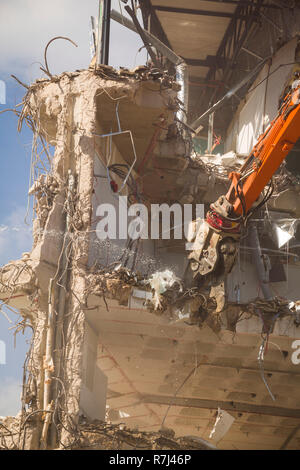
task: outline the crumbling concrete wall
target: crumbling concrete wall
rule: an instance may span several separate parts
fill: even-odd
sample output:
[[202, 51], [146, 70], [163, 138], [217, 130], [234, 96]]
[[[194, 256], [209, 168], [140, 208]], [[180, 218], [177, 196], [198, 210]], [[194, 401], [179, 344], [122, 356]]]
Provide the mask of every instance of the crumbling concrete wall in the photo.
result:
[[[31, 314], [34, 337], [28, 365], [28, 382], [24, 386], [24, 402], [32, 408], [28, 409], [39, 415], [40, 426], [36, 430], [39, 434], [41, 425], [45, 428], [45, 412], [52, 413], [56, 412], [68, 433], [79, 408], [81, 377], [81, 354], [84, 331], [83, 293], [85, 288], [85, 278], [81, 271], [87, 262], [91, 211], [91, 198], [93, 183], [94, 136], [96, 109], [95, 95], [100, 91], [92, 73], [87, 72], [82, 75], [69, 76], [65, 75], [54, 81], [42, 81], [33, 85], [27, 94], [23, 117], [33, 121], [39, 135], [56, 147], [51, 166], [51, 176], [47, 175], [45, 179], [40, 178], [33, 188], [34, 192], [43, 192], [40, 198], [48, 191], [47, 179], [52, 178], [51, 182], [56, 194], [52, 199], [47, 213], [38, 211], [34, 229], [34, 246], [27, 262], [33, 266], [33, 287], [38, 286], [42, 310]], [[57, 411], [58, 403], [53, 404], [45, 402], [45, 390], [48, 386], [55, 390], [55, 381], [63, 381], [64, 395], [59, 406], [65, 408]], [[46, 351], [49, 329], [53, 329], [51, 360], [46, 357]], [[67, 202], [67, 190], [70, 173], [77, 179]], [[29, 281], [25, 278], [18, 286], [19, 291], [27, 293]], [[63, 270], [67, 271], [70, 283], [61, 285], [64, 274]], [[66, 249], [70, 258], [62, 267], [63, 256]], [[53, 292], [48, 295], [50, 278], [55, 285]], [[50, 305], [55, 315], [49, 323]], [[61, 437], [61, 441], [69, 442], [67, 435]], [[45, 432], [43, 446], [47, 445], [47, 436]], [[66, 343], [62, 349], [62, 337]], [[65, 298], [64, 303], [60, 300], [63, 294]], [[71, 259], [74, 266], [71, 274]], [[49, 410], [45, 410], [45, 405], [50, 406]], [[23, 419], [27, 412], [23, 410]], [[53, 179], [58, 183], [53, 186]]]
[[[94, 189], [94, 181], [96, 134], [111, 129], [112, 121], [107, 114], [107, 100], [112, 105], [110, 112], [115, 113], [115, 102], [119, 99], [138, 110], [143, 106], [150, 108], [149, 121], [160, 115], [162, 108], [166, 113], [166, 122], [173, 120], [174, 104], [171, 99], [176, 97], [176, 90], [172, 91], [172, 81], [164, 94], [156, 93], [157, 104], [148, 96], [143, 83], [144, 78], [128, 76], [107, 78], [88, 70], [71, 74], [66, 73], [48, 80], [39, 80], [31, 86], [25, 97], [19, 127], [25, 119], [33, 129], [35, 138], [56, 148], [50, 164], [50, 172], [38, 178], [30, 189], [30, 194], [34, 195], [36, 216], [34, 223], [33, 246], [31, 253], [26, 255], [26, 260], [14, 262], [1, 269], [1, 298], [20, 310], [31, 323], [34, 333], [26, 367], [27, 373], [23, 386], [22, 409], [20, 420], [19, 440], [24, 440], [24, 424], [29, 416], [34, 416], [34, 427], [31, 440], [27, 437], [22, 445], [26, 448], [70, 446], [74, 440], [80, 406], [82, 383], [82, 364], [83, 344], [86, 330], [85, 315], [87, 284], [87, 272], [90, 242], [91, 222], [93, 213], [92, 200]], [[141, 133], [137, 132], [137, 145], [140, 149], [147, 144], [147, 126], [141, 126]], [[50, 426], [51, 416], [57, 424]], [[134, 126], [134, 122], [127, 122], [129, 128]], [[159, 87], [150, 76], [150, 82]], [[18, 303], [19, 294], [23, 299]], [[134, 119], [139, 118], [129, 113]]]

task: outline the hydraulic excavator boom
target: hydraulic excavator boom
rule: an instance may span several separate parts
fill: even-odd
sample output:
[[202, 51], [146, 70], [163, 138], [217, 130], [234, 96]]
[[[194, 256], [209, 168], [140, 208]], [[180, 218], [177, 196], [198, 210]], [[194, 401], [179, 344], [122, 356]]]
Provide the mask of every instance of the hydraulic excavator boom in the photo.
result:
[[[233, 172], [229, 174], [231, 184], [227, 194], [220, 197], [210, 207], [205, 220], [198, 229], [194, 240], [193, 249], [189, 256], [189, 272], [192, 273], [193, 283], [197, 285], [206, 284], [212, 286], [211, 295], [217, 298], [217, 311], [221, 311], [224, 306], [224, 294], [214, 295], [217, 291], [224, 288], [224, 278], [231, 270], [234, 264], [239, 245], [241, 233], [254, 210], [262, 206], [269, 198], [273, 192], [272, 177], [299, 138], [300, 134], [300, 81], [296, 80], [293, 84], [291, 89], [281, 104], [277, 117], [273, 120], [267, 129], [260, 137], [239, 172]], [[261, 200], [262, 193], [269, 183], [268, 189], [264, 193]]]

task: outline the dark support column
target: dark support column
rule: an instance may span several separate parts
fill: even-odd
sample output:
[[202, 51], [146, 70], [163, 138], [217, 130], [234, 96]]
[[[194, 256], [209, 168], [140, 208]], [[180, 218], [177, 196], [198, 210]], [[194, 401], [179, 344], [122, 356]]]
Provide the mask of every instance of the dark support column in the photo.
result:
[[108, 65], [109, 60], [109, 56], [110, 34], [110, 24], [111, 4], [111, 0], [104, 0], [104, 6], [103, 23], [102, 40], [103, 48], [102, 46], [101, 63], [107, 65]]

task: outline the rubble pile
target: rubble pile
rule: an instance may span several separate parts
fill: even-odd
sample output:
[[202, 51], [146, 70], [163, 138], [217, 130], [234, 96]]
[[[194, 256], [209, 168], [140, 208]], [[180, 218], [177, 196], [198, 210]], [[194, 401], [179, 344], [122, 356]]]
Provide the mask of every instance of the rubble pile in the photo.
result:
[[0, 450], [19, 450], [20, 423], [17, 417], [0, 417]]
[[119, 301], [120, 305], [126, 305], [127, 307], [129, 297], [132, 291], [133, 287], [139, 287], [144, 286], [144, 280], [142, 276], [134, 273], [118, 264], [112, 271], [108, 271], [107, 268], [103, 269], [87, 276], [86, 280], [87, 282], [87, 286], [85, 290], [85, 295], [92, 294], [105, 298], [106, 297], [115, 299]]
[[[112, 423], [96, 420], [90, 421], [85, 416], [80, 416], [78, 425], [73, 428], [71, 443], [63, 448], [66, 450], [216, 450], [216, 447], [203, 439], [196, 436], [189, 436], [175, 437], [175, 433], [172, 429], [164, 428], [157, 432], [142, 432], [135, 428], [132, 429], [122, 424], [110, 424]], [[36, 424], [36, 418], [34, 414], [28, 414], [22, 426], [19, 415], [15, 417], [0, 418], [0, 450], [25, 450], [30, 447], [32, 430]]]
[[274, 195], [280, 194], [282, 192], [288, 189], [289, 190], [293, 188], [294, 188], [299, 191], [300, 187], [300, 178], [290, 172], [286, 167], [286, 163], [284, 162], [283, 162], [279, 169], [273, 177], [274, 191]]
[[217, 154], [208, 154], [202, 155], [195, 153], [191, 156], [191, 160], [194, 165], [196, 164], [200, 171], [200, 169], [206, 173], [214, 174], [216, 178], [219, 178], [228, 182], [228, 173], [231, 171], [238, 171], [243, 164], [245, 160], [244, 156], [238, 155], [234, 151], [230, 151], [223, 155]]
[[158, 432], [141, 432], [135, 429], [131, 429], [121, 424], [115, 425], [99, 421], [89, 422], [82, 416], [79, 423], [80, 437], [72, 447], [73, 449], [98, 450], [167, 450], [215, 450], [216, 448], [206, 441], [198, 437], [191, 436], [179, 437], [175, 437], [174, 431], [167, 429], [163, 429]]
[[[118, 70], [111, 66], [101, 64], [95, 69], [95, 73], [102, 78], [106, 79], [119, 80], [125, 80], [129, 78], [141, 81], [153, 81], [160, 84], [160, 86], [165, 88], [169, 88], [175, 91], [180, 91], [180, 85], [176, 82], [175, 77], [170, 75], [167, 71], [163, 71], [153, 67], [146, 66], [140, 66], [133, 68], [135, 69], [129, 70], [128, 68], [122, 67]], [[94, 70], [94, 67], [90, 67], [90, 70]]]

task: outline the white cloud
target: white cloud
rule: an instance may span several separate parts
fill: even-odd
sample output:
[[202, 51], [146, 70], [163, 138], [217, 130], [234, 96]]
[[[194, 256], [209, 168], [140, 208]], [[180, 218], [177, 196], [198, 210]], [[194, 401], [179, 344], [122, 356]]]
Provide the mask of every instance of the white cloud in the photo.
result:
[[[97, 13], [97, 0], [53, 0], [49, 2], [38, 0], [1, 0], [0, 5], [1, 24], [0, 35], [0, 70], [23, 74], [24, 70], [30, 75], [30, 65], [35, 61], [44, 62], [43, 57], [44, 48], [49, 40], [55, 36], [68, 36], [78, 44], [78, 49], [64, 41], [58, 41], [50, 46], [48, 57], [50, 70], [54, 73], [87, 66], [90, 58], [89, 53], [89, 17]], [[33, 72], [37, 73], [39, 65], [35, 65]]]
[[16, 379], [12, 378], [6, 378], [1, 381], [0, 386], [0, 416], [15, 416], [20, 410], [20, 400], [22, 388], [21, 390], [21, 384]]
[[[48, 41], [55, 36], [67, 36], [78, 44], [78, 48], [65, 41], [59, 40], [50, 45], [48, 52], [49, 69], [53, 74], [60, 73], [67, 70], [71, 71], [80, 68], [87, 68], [90, 61], [89, 32], [90, 19], [91, 15], [97, 17], [98, 9], [98, 0], [52, 0], [48, 2], [39, 0], [1, 0], [0, 5], [1, 26], [0, 33], [0, 74], [15, 74], [24, 79], [31, 81], [44, 74], [39, 70], [39, 64], [32, 64], [37, 61], [44, 64], [44, 49]], [[135, 33], [129, 31], [112, 21], [111, 32], [111, 43], [110, 64], [115, 65], [133, 66], [138, 49], [141, 45], [141, 41]], [[119, 10], [119, 0], [113, 0], [112, 7]], [[144, 64], [144, 57], [139, 57], [140, 61]]]

